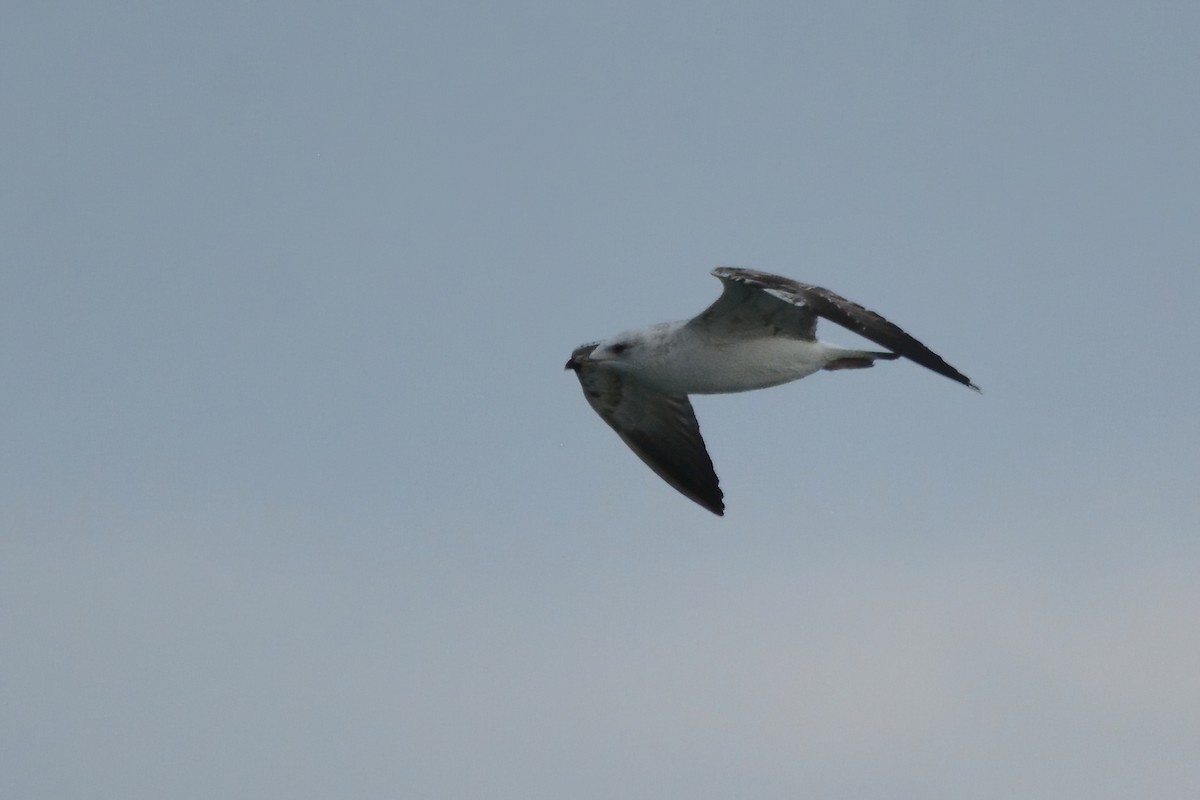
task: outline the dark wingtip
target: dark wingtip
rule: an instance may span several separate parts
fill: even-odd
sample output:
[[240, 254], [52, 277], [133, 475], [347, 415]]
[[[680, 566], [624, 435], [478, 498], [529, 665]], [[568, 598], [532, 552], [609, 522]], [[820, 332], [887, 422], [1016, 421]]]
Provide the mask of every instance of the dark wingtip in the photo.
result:
[[[940, 364], [936, 365], [927, 364], [920, 361], [916, 362], [979, 393], [982, 393], [981, 389], [966, 376], [947, 363], [939, 358]], [[910, 360], [917, 361], [909, 356]]]
[[[716, 480], [716, 474], [712, 474], [714, 482], [711, 486], [684, 486], [673, 480], [666, 479], [672, 486], [687, 498], [711, 513], [723, 517], [725, 512], [724, 494]], [[659, 472], [660, 477], [665, 477], [662, 472]]]
[[720, 517], [724, 517], [725, 509], [723, 498], [723, 494], [718, 489], [718, 493], [714, 496], [703, 498], [691, 498], [707, 510]]
[[954, 373], [945, 375], [980, 394], [983, 394], [981, 388], [970, 380], [968, 377], [950, 367], [948, 368]]

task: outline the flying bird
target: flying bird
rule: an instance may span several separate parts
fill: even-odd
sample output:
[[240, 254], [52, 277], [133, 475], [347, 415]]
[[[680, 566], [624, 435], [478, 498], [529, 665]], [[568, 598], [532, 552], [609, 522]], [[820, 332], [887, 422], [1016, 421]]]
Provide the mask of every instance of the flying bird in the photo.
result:
[[[709, 308], [690, 320], [657, 324], [577, 347], [564, 367], [576, 372], [588, 403], [645, 464], [676, 490], [716, 515], [724, 515], [723, 495], [688, 395], [738, 392], [777, 386], [825, 370], [869, 368], [875, 360], [905, 358], [979, 392], [978, 386], [934, 352], [884, 317], [828, 290], [756, 270], [720, 266], [711, 273], [723, 282], [723, 293]], [[815, 337], [819, 317], [838, 324], [887, 349], [883, 351], [849, 349], [822, 342]]]

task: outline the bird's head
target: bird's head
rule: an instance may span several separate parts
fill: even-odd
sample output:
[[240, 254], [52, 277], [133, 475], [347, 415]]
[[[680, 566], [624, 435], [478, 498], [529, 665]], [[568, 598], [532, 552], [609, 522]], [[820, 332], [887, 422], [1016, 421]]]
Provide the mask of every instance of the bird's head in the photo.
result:
[[638, 340], [635, 336], [624, 334], [602, 342], [586, 344], [576, 349], [564, 367], [577, 372], [587, 364], [602, 364], [606, 366], [619, 366], [624, 363], [628, 363], [637, 351]]

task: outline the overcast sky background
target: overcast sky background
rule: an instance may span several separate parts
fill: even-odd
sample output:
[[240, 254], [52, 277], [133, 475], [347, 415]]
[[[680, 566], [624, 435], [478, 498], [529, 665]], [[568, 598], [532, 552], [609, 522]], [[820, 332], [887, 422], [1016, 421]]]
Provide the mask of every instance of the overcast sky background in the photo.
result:
[[[16, 2], [0, 13], [0, 796], [15, 798], [1063, 798], [1200, 797], [1200, 369], [1195, 351], [1200, 267], [1200, 6], [1184, 3], [261, 2]], [[720, 264], [751, 266], [834, 288], [897, 321], [984, 387], [982, 397], [907, 361], [694, 403], [727, 497], [727, 517], [711, 516], [656, 479], [592, 412], [563, 363], [577, 344], [702, 310], [720, 290], [707, 271]]]

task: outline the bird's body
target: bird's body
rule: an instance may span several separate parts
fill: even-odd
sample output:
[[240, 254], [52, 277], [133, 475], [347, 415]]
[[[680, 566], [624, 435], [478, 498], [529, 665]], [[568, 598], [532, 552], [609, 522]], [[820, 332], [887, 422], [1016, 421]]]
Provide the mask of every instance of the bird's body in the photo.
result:
[[[820, 371], [871, 367], [876, 359], [894, 359], [902, 356], [977, 390], [967, 378], [911, 336], [881, 316], [827, 290], [754, 270], [718, 267], [713, 273], [725, 284], [721, 297], [700, 315], [688, 321], [657, 324], [576, 348], [566, 366], [577, 374], [589, 403], [646, 464], [676, 489], [714, 513], [723, 514], [723, 496], [687, 395], [731, 393], [782, 385]], [[837, 347], [815, 339], [817, 317], [827, 318], [889, 349], [884, 352]]]
[[685, 322], [671, 322], [624, 333], [599, 345], [590, 355], [593, 360], [602, 361], [614, 345], [629, 345], [619, 354], [626, 357], [609, 359], [608, 367], [667, 394], [725, 394], [772, 387], [800, 379], [823, 369], [837, 357], [863, 356], [863, 351], [848, 350], [820, 342], [781, 336], [740, 336], [719, 339], [708, 328]]

